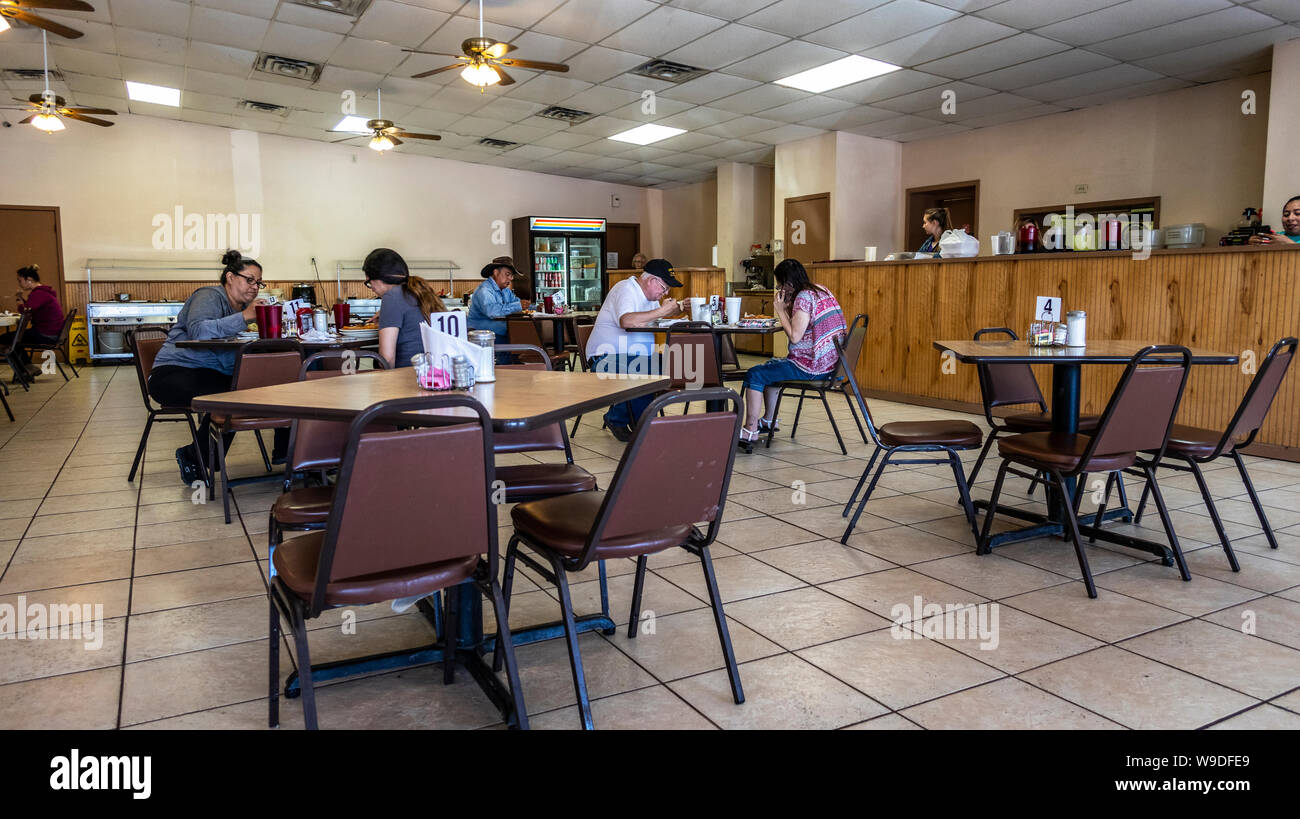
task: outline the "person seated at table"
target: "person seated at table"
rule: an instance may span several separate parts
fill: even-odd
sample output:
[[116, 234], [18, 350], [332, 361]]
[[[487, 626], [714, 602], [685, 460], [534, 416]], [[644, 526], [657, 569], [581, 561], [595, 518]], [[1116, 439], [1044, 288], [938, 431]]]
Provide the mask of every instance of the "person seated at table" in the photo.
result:
[[[41, 284], [38, 265], [33, 264], [17, 270], [17, 281], [19, 289], [15, 294], [20, 312], [30, 313], [29, 323], [22, 340], [26, 344], [51, 344], [57, 341], [65, 318], [57, 293], [48, 285]], [[18, 359], [26, 368], [29, 375], [34, 377], [40, 374], [40, 368], [32, 364], [26, 351], [20, 349], [17, 353]], [[16, 331], [10, 331], [0, 336], [0, 346], [8, 346], [16, 341]]]
[[1282, 233], [1258, 234], [1253, 235], [1248, 239], [1248, 244], [1257, 245], [1265, 245], [1277, 248], [1285, 248], [1300, 244], [1300, 195], [1290, 198], [1283, 206], [1281, 216]]
[[508, 257], [499, 257], [481, 268], [480, 274], [485, 280], [475, 290], [471, 298], [467, 318], [467, 326], [473, 330], [490, 330], [496, 334], [498, 343], [508, 343], [508, 329], [504, 317], [521, 311], [524, 305], [512, 289], [513, 280], [521, 276]]
[[[654, 334], [646, 328], [655, 320], [675, 315], [687, 309], [673, 297], [663, 300], [671, 287], [681, 287], [682, 283], [674, 277], [672, 265], [662, 258], [648, 261], [640, 276], [624, 279], [611, 287], [598, 314], [584, 353], [592, 364], [592, 371], [599, 373], [616, 373], [651, 374], [659, 370], [654, 357]], [[605, 425], [618, 440], [625, 442], [631, 440], [633, 428], [654, 396], [646, 396], [611, 406], [604, 416]]]
[[787, 358], [774, 358], [748, 371], [743, 387], [746, 404], [746, 419], [740, 433], [740, 446], [747, 452], [763, 432], [776, 428], [775, 412], [779, 389], [777, 382], [792, 380], [824, 380], [830, 378], [836, 369], [838, 361], [836, 342], [848, 333], [842, 310], [835, 296], [826, 288], [811, 282], [803, 265], [795, 259], [786, 259], [775, 268], [776, 295], [773, 301], [774, 312], [788, 338], [789, 352]]
[[918, 255], [928, 254], [937, 257], [940, 252], [939, 242], [944, 232], [950, 229], [951, 218], [947, 208], [931, 208], [924, 211], [923, 218], [923, 229], [927, 235], [927, 239], [918, 250]]
[[[148, 382], [149, 393], [163, 406], [189, 407], [194, 396], [230, 391], [237, 349], [220, 350], [177, 347], [179, 341], [228, 338], [246, 329], [249, 322], [255, 320], [259, 291], [264, 287], [262, 267], [256, 260], [243, 258], [239, 250], [229, 250], [222, 258], [223, 267], [219, 284], [198, 289], [188, 297], [155, 360]], [[199, 457], [191, 444], [175, 450], [182, 481], [188, 485], [203, 478]], [[274, 464], [283, 462], [287, 448], [289, 429], [275, 429], [275, 443], [272, 457]], [[207, 442], [211, 423], [208, 414], [203, 414], [198, 427], [198, 441]], [[230, 431], [223, 437], [227, 453], [235, 435]]]
[[390, 368], [411, 366], [411, 358], [425, 351], [420, 333], [420, 323], [429, 321], [430, 314], [446, 312], [445, 306], [432, 287], [422, 278], [411, 275], [404, 259], [394, 249], [378, 248], [369, 253], [363, 263], [366, 286], [380, 297], [381, 302], [378, 320], [379, 332], [379, 352]]

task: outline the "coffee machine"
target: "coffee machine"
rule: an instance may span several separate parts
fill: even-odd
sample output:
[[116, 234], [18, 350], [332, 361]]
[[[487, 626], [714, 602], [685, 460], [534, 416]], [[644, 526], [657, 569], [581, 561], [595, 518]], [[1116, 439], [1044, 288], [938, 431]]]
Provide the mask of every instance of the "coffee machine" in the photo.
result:
[[746, 274], [746, 288], [751, 289], [771, 289], [773, 285], [774, 257], [770, 252], [757, 252], [749, 258], [743, 259], [740, 263]]

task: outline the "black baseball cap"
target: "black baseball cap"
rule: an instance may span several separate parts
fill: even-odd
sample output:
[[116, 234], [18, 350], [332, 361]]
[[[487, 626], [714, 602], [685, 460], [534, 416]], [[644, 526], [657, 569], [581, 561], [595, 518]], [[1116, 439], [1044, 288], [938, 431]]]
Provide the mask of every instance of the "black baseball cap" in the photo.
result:
[[491, 277], [494, 271], [501, 267], [506, 267], [511, 270], [513, 277], [519, 278], [521, 275], [514, 266], [512, 258], [507, 256], [493, 258], [492, 262], [484, 266], [481, 270], [480, 274], [482, 278], [487, 278]]
[[647, 262], [643, 268], [643, 272], [651, 274], [663, 280], [672, 287], [682, 287], [684, 284], [674, 277], [672, 264], [666, 260], [660, 258], [656, 258]]

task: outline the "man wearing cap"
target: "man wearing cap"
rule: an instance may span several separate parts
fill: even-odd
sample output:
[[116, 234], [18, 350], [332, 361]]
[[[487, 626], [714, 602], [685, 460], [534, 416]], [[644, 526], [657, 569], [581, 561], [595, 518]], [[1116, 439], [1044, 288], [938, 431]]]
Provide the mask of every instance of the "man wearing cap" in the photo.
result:
[[480, 274], [486, 281], [479, 285], [472, 295], [467, 317], [468, 328], [475, 330], [489, 330], [495, 333], [499, 343], [508, 343], [507, 325], [503, 318], [523, 309], [521, 300], [511, 290], [513, 279], [520, 276], [509, 257], [498, 257], [481, 269]]
[[[656, 370], [654, 355], [654, 333], [646, 329], [655, 320], [675, 315], [683, 311], [685, 307], [675, 299], [665, 297], [671, 287], [681, 287], [682, 283], [674, 277], [671, 264], [662, 258], [648, 261], [639, 276], [622, 280], [610, 288], [595, 322], [585, 353], [596, 373], [621, 373], [650, 374]], [[631, 439], [632, 429], [655, 396], [644, 396], [625, 403], [613, 405], [604, 416], [605, 424], [616, 438], [625, 442]]]

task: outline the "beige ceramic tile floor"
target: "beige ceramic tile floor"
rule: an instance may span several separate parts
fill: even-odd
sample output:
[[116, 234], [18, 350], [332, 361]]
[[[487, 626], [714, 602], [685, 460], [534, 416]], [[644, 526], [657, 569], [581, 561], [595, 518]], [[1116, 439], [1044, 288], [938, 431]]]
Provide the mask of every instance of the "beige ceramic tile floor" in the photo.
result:
[[[1208, 478], [1241, 556], [1242, 572], [1230, 572], [1193, 484], [1172, 472], [1163, 481], [1194, 577], [1191, 584], [1139, 553], [1089, 547], [1101, 598], [1086, 598], [1071, 548], [1060, 541], [1032, 540], [977, 558], [945, 466], [907, 466], [888, 472], [847, 546], [837, 543], [844, 524], [839, 511], [871, 450], [857, 439], [842, 457], [819, 406], [808, 406], [795, 445], [785, 435], [761, 454], [738, 455], [724, 526], [712, 551], [748, 702], [732, 702], [698, 563], [683, 551], [653, 557], [643, 607], [654, 615], [652, 633], [583, 634], [580, 641], [598, 728], [1297, 728], [1300, 719], [1300, 465], [1252, 458], [1251, 468], [1279, 531], [1280, 550], [1268, 549], [1233, 468], [1211, 468]], [[259, 728], [265, 726], [266, 644], [266, 515], [278, 483], [238, 488], [233, 523], [224, 524], [219, 503], [194, 503], [194, 492], [179, 483], [172, 452], [186, 437], [178, 424], [156, 426], [141, 476], [125, 480], [144, 418], [133, 370], [101, 366], [66, 384], [56, 375], [9, 397], [19, 420], [0, 424], [0, 604], [92, 602], [104, 605], [102, 645], [93, 651], [74, 639], [0, 640], [0, 728]], [[501, 720], [465, 671], [446, 687], [435, 664], [319, 686], [320, 723], [325, 728], [492, 728]], [[432, 630], [419, 614], [398, 615], [382, 604], [356, 610], [356, 633], [345, 633], [337, 610], [310, 624], [313, 659], [320, 662], [428, 644]], [[524, 646], [517, 652], [533, 728], [577, 727], [569, 663], [561, 640]], [[934, 631], [935, 616], [910, 610], [918, 594], [924, 602], [965, 607], [997, 603], [997, 646]], [[511, 620], [515, 628], [558, 618], [555, 590], [525, 569], [517, 581]], [[574, 457], [607, 484], [623, 448], [588, 415], [574, 443]], [[614, 621], [627, 622], [632, 563], [609, 565]], [[877, 422], [969, 416], [914, 406], [874, 402]], [[594, 569], [572, 579], [580, 612], [600, 606]], [[246, 435], [231, 454], [234, 475], [261, 471], [257, 450]], [[297, 700], [281, 702], [284, 727], [302, 727]], [[1022, 483], [1010, 482], [1006, 502], [1033, 507]], [[986, 498], [996, 470], [986, 466], [973, 493]], [[844, 402], [833, 401], [841, 430], [854, 430]], [[1144, 522], [1144, 535], [1164, 539], [1154, 514]], [[906, 625], [893, 629], [893, 607], [902, 604]], [[281, 669], [291, 672], [294, 653], [284, 646]]]

